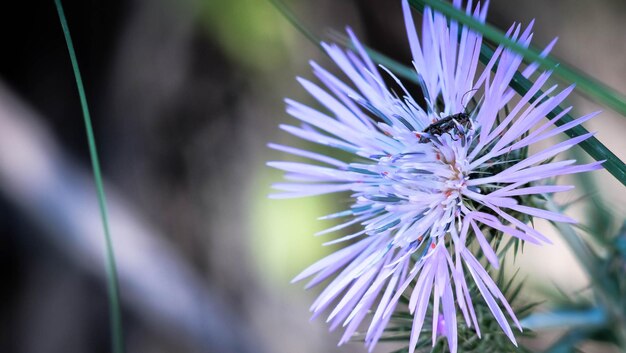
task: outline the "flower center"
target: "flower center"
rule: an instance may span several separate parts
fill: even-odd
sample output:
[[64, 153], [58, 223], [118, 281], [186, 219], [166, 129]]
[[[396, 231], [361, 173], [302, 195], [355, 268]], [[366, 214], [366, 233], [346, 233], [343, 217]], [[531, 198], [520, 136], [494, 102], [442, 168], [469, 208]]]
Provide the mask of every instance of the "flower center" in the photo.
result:
[[441, 156], [438, 160], [440, 161], [442, 170], [443, 171], [442, 176], [443, 187], [441, 189], [441, 193], [443, 196], [442, 206], [446, 209], [457, 204], [461, 201], [462, 192], [467, 185], [468, 175], [468, 164], [465, 159], [465, 155], [458, 155], [460, 152], [461, 154], [465, 151], [457, 150], [449, 146], [441, 146], [439, 150], [436, 154]]

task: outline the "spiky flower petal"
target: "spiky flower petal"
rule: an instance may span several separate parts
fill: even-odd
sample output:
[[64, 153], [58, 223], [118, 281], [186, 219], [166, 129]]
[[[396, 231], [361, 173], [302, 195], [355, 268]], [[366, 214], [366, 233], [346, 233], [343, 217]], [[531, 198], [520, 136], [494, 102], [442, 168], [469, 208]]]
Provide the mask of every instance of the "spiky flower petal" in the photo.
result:
[[[345, 50], [334, 44], [322, 44], [327, 53], [352, 83], [347, 84], [314, 62], [313, 72], [326, 88], [302, 78], [297, 80], [325, 108], [323, 112], [287, 98], [287, 112], [303, 123], [300, 127], [283, 125], [282, 129], [303, 139], [351, 153], [355, 159], [346, 161], [292, 147], [270, 144], [272, 148], [310, 159], [319, 163], [269, 162], [270, 166], [283, 170], [289, 182], [273, 185], [282, 192], [273, 196], [279, 198], [297, 197], [349, 191], [355, 201], [350, 209], [323, 218], [351, 217], [347, 221], [324, 232], [334, 232], [359, 223], [362, 227], [358, 232], [341, 237], [327, 244], [350, 241], [349, 245], [314, 264], [300, 274], [294, 282], [314, 275], [307, 288], [336, 275], [310, 307], [315, 317], [332, 306], [328, 320], [333, 329], [343, 324], [345, 331], [340, 343], [346, 342], [353, 335], [369, 312], [373, 315], [365, 335], [366, 344], [373, 349], [402, 296], [411, 288], [408, 307], [414, 318], [409, 348], [412, 352], [419, 338], [428, 309], [432, 302], [433, 345], [438, 335], [446, 336], [451, 353], [457, 351], [457, 307], [468, 325], [480, 333], [466, 278], [471, 278], [505, 334], [516, 344], [509, 319], [521, 330], [514, 312], [486, 270], [467, 247], [475, 240], [490, 264], [497, 269], [499, 260], [489, 241], [494, 235], [503, 233], [535, 244], [550, 243], [548, 238], [527, 224], [526, 220], [535, 217], [561, 222], [575, 222], [566, 216], [524, 204], [529, 196], [566, 191], [572, 187], [549, 184], [552, 177], [600, 169], [600, 162], [577, 166], [574, 160], [552, 161], [553, 157], [588, 138], [591, 134], [569, 139], [528, 156], [526, 148], [582, 123], [596, 114], [591, 114], [559, 127], [554, 125], [568, 110], [546, 123], [540, 121], [564, 100], [573, 87], [559, 91], [555, 85], [537, 99], [533, 99], [549, 78], [550, 72], [540, 73], [529, 91], [518, 98], [509, 85], [518, 69], [527, 78], [537, 70], [537, 64], [521, 68], [522, 56], [499, 46], [485, 68], [478, 65], [482, 36], [430, 9], [425, 8], [420, 41], [407, 2], [403, 1], [404, 16], [415, 69], [421, 84], [420, 100], [416, 100], [395, 76], [382, 66], [382, 74], [352, 32], [347, 30], [356, 50]], [[524, 29], [518, 24], [509, 29], [506, 36], [527, 47], [532, 36], [532, 23]], [[465, 7], [466, 12], [481, 21], [485, 21], [487, 6]], [[382, 78], [388, 74], [403, 93], [399, 98]], [[454, 1], [456, 7], [461, 8], [461, 1]], [[543, 53], [550, 52], [553, 41]]]

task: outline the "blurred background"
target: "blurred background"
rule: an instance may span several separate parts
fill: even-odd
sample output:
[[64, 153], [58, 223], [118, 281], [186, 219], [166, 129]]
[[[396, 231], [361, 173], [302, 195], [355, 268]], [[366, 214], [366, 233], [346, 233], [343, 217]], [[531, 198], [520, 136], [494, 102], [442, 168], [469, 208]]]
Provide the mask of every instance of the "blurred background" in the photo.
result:
[[[283, 111], [284, 96], [314, 104], [294, 80], [296, 76], [312, 78], [308, 64], [310, 58], [337, 72], [321, 52], [292, 27], [266, 0], [83, 0], [64, 3], [86, 87], [106, 185], [112, 233], [119, 269], [127, 352], [365, 352], [359, 341], [337, 348], [338, 333], [328, 334], [323, 318], [310, 322], [307, 309], [318, 290], [303, 291], [303, 284], [290, 284], [291, 277], [331, 250], [311, 234], [333, 225], [315, 218], [341, 209], [348, 201], [344, 195], [297, 200], [268, 200], [269, 187], [281, 174], [266, 167], [265, 161], [289, 158], [265, 148], [268, 141], [309, 147], [279, 131], [277, 124], [291, 121]], [[0, 351], [27, 353], [52, 352], [108, 352], [110, 336], [102, 233], [79, 101], [67, 51], [53, 1], [6, 2], [0, 15], [0, 267], [3, 283], [0, 293]], [[561, 36], [553, 54], [622, 92], [626, 92], [626, 4], [623, 0], [526, 2], [492, 1], [488, 21], [504, 30], [514, 21], [525, 23], [536, 17], [534, 44], [545, 47], [554, 36]], [[408, 65], [410, 58], [399, 1], [363, 0], [287, 1], [308, 27], [323, 35], [350, 25], [364, 43]], [[560, 287], [565, 293], [579, 293], [589, 281], [560, 238], [554, 233], [555, 246], [526, 247], [509, 269], [520, 267], [528, 283], [524, 294], [529, 300], [544, 299]], [[582, 187], [561, 197], [562, 202], [576, 201], [571, 214], [591, 220], [600, 203], [617, 217], [601, 226], [608, 232], [616, 230], [625, 213], [625, 189], [604, 170], [583, 181]], [[608, 109], [586, 126], [621, 159], [626, 158], [626, 120]], [[594, 104], [573, 95], [571, 101], [579, 115], [599, 109]], [[546, 332], [533, 344], [539, 349], [558, 336], [558, 332]], [[390, 351], [392, 347], [379, 344], [377, 352]]]

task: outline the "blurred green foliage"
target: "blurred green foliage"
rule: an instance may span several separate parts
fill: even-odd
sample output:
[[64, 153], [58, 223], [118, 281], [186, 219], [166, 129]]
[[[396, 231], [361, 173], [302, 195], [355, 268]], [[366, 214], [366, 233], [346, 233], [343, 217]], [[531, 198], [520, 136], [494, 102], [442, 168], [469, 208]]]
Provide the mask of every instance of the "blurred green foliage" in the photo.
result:
[[[328, 235], [317, 237], [311, 235], [337, 224], [327, 220], [317, 220], [318, 217], [337, 211], [332, 198], [327, 196], [283, 200], [268, 199], [267, 195], [272, 191], [264, 187], [257, 187], [248, 213], [252, 218], [250, 223], [254, 228], [251, 232], [251, 255], [269, 280], [275, 280], [276, 284], [286, 286], [293, 277], [310, 265], [332, 251], [337, 249], [333, 246], [324, 247], [320, 244], [329, 240]], [[266, 167], [260, 174], [258, 179], [259, 185], [267, 186], [280, 178], [280, 172]]]
[[224, 50], [232, 60], [245, 67], [254, 70], [260, 70], [264, 71], [276, 67], [286, 56], [287, 47], [294, 39], [295, 30], [283, 19], [281, 14], [274, 9], [267, 0], [200, 0], [200, 14], [202, 22], [211, 36], [215, 37]]

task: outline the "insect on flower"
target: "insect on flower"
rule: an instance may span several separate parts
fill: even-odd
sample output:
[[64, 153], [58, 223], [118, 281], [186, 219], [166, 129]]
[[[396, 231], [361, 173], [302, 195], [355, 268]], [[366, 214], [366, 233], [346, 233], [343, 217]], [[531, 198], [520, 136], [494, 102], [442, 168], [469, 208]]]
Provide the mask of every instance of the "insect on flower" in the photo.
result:
[[419, 135], [419, 143], [425, 143], [430, 141], [429, 137], [426, 137], [425, 134], [429, 136], [434, 135], [441, 135], [446, 133], [450, 134], [451, 130], [455, 129], [457, 134], [461, 135], [461, 136], [465, 134], [465, 130], [471, 128], [471, 120], [468, 114], [464, 112], [463, 112], [445, 117], [433, 123], [426, 128], [421, 134], [417, 133], [415, 134]]
[[[287, 98], [287, 112], [301, 122], [301, 126], [281, 125], [282, 129], [302, 139], [351, 154], [352, 158], [345, 160], [288, 146], [269, 144], [271, 148], [309, 159], [311, 163], [278, 161], [267, 164], [286, 172], [287, 183], [276, 183], [274, 188], [283, 192], [271, 196], [277, 198], [291, 198], [349, 191], [353, 201], [350, 208], [321, 218], [347, 220], [320, 233], [327, 234], [358, 226], [360, 230], [329, 241], [325, 244], [348, 243], [344, 248], [316, 262], [296, 277], [294, 282], [313, 276], [307, 288], [332, 278], [310, 308], [315, 318], [329, 309], [328, 321], [332, 330], [342, 325], [345, 329], [340, 344], [350, 339], [369, 314], [371, 319], [365, 330], [365, 343], [371, 349], [377, 344], [402, 295], [409, 296], [408, 310], [414, 315], [408, 350], [414, 352], [428, 312], [432, 317], [433, 345], [438, 336], [444, 336], [452, 353], [458, 351], [457, 315], [480, 336], [481, 332], [467, 280], [472, 281], [507, 337], [516, 344], [511, 325], [521, 327], [509, 303], [469, 246], [476, 243], [484, 258], [496, 269], [500, 261], [489, 241], [503, 234], [536, 244], [549, 243], [549, 239], [527, 223], [533, 217], [560, 222], [575, 222], [571, 218], [524, 202], [531, 196], [566, 191], [573, 187], [552, 184], [556, 176], [601, 169], [601, 161], [577, 166], [576, 160], [552, 160], [556, 156], [593, 135], [587, 134], [569, 139], [529, 155], [526, 148], [592, 119], [596, 112], [558, 126], [554, 123], [572, 108], [543, 123], [545, 116], [562, 103], [573, 87], [559, 91], [553, 86], [540, 93], [551, 72], [540, 72], [528, 92], [514, 100], [516, 93], [508, 86], [517, 71], [527, 78], [537, 71], [539, 65], [531, 64], [522, 69], [522, 56], [501, 46], [497, 48], [489, 62], [483, 67], [478, 63], [482, 41], [481, 35], [426, 7], [419, 39], [407, 0], [402, 5], [415, 73], [421, 87], [419, 104], [400, 80], [384, 67], [379, 67], [390, 76], [404, 94], [400, 98], [385, 82], [382, 75], [354, 34], [347, 29], [355, 50], [345, 50], [334, 44], [321, 43], [327, 54], [350, 81], [346, 83], [313, 61], [313, 72], [326, 89], [300, 77], [299, 82], [323, 106], [324, 112]], [[526, 28], [517, 23], [506, 32], [509, 39], [528, 47], [532, 34], [531, 22]], [[454, 0], [452, 4], [484, 23], [487, 6], [468, 4], [463, 8], [460, 0]], [[469, 113], [462, 103], [466, 95], [474, 103]], [[545, 56], [554, 45], [554, 41], [543, 51]]]

